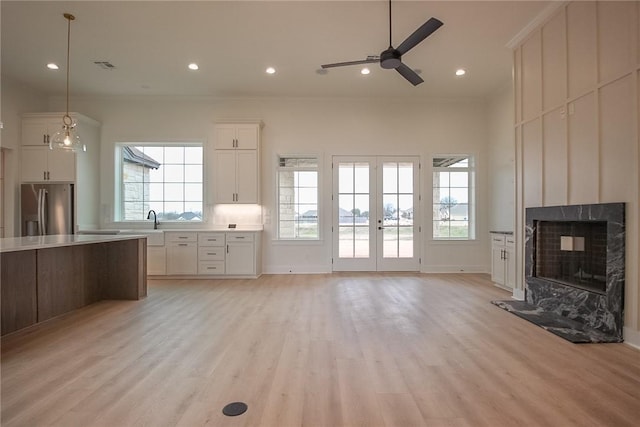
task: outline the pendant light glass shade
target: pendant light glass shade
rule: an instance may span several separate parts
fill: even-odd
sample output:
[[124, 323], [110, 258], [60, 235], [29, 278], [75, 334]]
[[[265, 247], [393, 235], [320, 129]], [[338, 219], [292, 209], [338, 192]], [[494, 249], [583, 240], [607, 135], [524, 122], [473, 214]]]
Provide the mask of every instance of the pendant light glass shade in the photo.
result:
[[49, 149], [60, 149], [74, 151], [86, 151], [86, 147], [81, 141], [75, 130], [76, 124], [69, 114], [69, 85], [70, 44], [70, 31], [71, 21], [76, 19], [73, 15], [68, 13], [64, 13], [64, 17], [68, 22], [67, 45], [67, 57], [66, 80], [66, 112], [62, 120], [62, 126], [61, 130], [55, 133], [50, 140]]
[[80, 151], [86, 151], [86, 146], [81, 141], [75, 130], [76, 124], [68, 114], [63, 117], [63, 124], [62, 129], [55, 133], [50, 140], [50, 149], [59, 149], [70, 150], [75, 152]]

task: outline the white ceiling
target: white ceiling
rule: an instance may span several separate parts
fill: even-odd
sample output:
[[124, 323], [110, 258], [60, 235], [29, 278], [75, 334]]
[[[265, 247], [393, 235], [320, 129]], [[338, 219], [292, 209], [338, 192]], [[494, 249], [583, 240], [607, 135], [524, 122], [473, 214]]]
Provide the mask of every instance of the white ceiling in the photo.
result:
[[[112, 95], [200, 95], [233, 97], [256, 96], [314, 97], [321, 96], [431, 96], [442, 97], [465, 96], [486, 96], [508, 82], [511, 74], [511, 52], [505, 45], [551, 2], [544, 1], [393, 1], [393, 43], [395, 47], [432, 15], [444, 22], [444, 26], [404, 56], [403, 61], [412, 68], [420, 70], [425, 83], [414, 87], [393, 70], [383, 70], [376, 64], [371, 65], [371, 75], [361, 76], [357, 66], [332, 69], [325, 75], [317, 74], [320, 64], [360, 59], [378, 54], [388, 46], [388, 5], [386, 0], [348, 1], [69, 1], [10, 1], [2, 0], [2, 73], [52, 95], [64, 95], [67, 22], [61, 14], [69, 12], [77, 16], [71, 27], [71, 92], [73, 96]], [[103, 70], [92, 62], [105, 59], [115, 65], [116, 70]], [[463, 78], [455, 77], [454, 70], [465, 67], [469, 74]], [[49, 62], [57, 62], [62, 69], [52, 72], [44, 66]], [[193, 61], [200, 65], [199, 72], [188, 71], [187, 64]], [[278, 73], [268, 76], [264, 71], [267, 66], [274, 66]]]

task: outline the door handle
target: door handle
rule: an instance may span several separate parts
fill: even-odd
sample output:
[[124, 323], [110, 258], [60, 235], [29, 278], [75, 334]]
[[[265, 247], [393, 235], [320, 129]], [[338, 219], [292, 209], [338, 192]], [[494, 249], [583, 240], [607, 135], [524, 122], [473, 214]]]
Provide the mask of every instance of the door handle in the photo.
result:
[[379, 225], [378, 230], [382, 230], [386, 228], [381, 226], [380, 226]]

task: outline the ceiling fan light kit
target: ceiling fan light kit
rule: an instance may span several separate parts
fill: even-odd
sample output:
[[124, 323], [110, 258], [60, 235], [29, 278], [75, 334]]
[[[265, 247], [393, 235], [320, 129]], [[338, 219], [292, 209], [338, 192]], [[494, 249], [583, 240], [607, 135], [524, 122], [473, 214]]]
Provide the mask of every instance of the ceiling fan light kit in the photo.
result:
[[392, 29], [391, 0], [389, 0], [389, 47], [385, 50], [381, 52], [379, 56], [370, 55], [364, 60], [360, 60], [336, 63], [326, 64], [321, 65], [322, 69], [379, 62], [382, 69], [394, 69], [407, 80], [415, 86], [416, 86], [424, 81], [415, 71], [402, 62], [402, 56], [424, 40], [443, 25], [441, 21], [433, 17], [428, 20], [398, 46], [398, 48], [394, 48], [392, 42]]

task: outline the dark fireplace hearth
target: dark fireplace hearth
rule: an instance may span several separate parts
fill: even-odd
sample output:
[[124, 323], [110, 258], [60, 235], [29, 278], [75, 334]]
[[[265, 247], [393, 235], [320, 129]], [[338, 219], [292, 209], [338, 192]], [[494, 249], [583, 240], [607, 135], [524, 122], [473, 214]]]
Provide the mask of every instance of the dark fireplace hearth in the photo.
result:
[[[582, 205], [530, 208], [526, 208], [525, 275], [525, 303], [546, 316], [554, 315], [573, 323], [580, 329], [581, 342], [622, 342], [625, 266], [625, 234], [624, 203]], [[561, 321], [566, 327], [567, 322]]]

